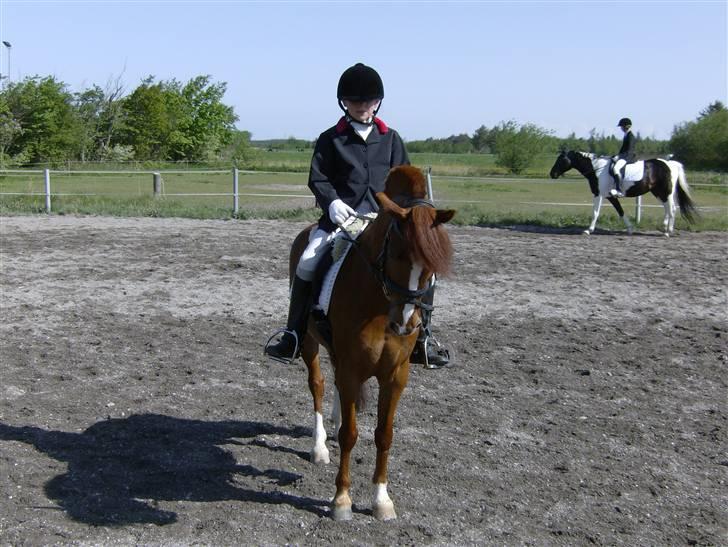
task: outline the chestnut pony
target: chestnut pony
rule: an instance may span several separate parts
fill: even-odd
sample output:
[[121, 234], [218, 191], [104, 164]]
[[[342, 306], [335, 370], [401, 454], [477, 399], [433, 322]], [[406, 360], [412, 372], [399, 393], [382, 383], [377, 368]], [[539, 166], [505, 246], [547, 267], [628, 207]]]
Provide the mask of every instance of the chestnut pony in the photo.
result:
[[[310, 317], [302, 345], [301, 355], [308, 369], [308, 384], [313, 397], [315, 418], [311, 458], [314, 463], [329, 463], [323, 417], [324, 379], [320, 370], [319, 348], [322, 344], [329, 353], [339, 398], [338, 439], [341, 453], [331, 515], [336, 520], [352, 519], [350, 491], [350, 455], [358, 437], [356, 404], [364, 382], [375, 376], [379, 386], [377, 422], [375, 437], [377, 452], [373, 481], [374, 485], [373, 515], [381, 521], [396, 518], [394, 506], [387, 492], [387, 465], [397, 404], [408, 380], [410, 355], [415, 345], [421, 320], [421, 298], [433, 274], [444, 275], [449, 272], [453, 252], [449, 237], [443, 225], [453, 217], [455, 210], [438, 210], [426, 198], [426, 182], [421, 170], [411, 166], [400, 166], [391, 170], [387, 178], [384, 191], [376, 194], [380, 207], [378, 215], [353, 244], [337, 276], [329, 307], [330, 338], [325, 338]], [[294, 275], [296, 265], [308, 241], [311, 225], [296, 237], [290, 253], [290, 276]]]

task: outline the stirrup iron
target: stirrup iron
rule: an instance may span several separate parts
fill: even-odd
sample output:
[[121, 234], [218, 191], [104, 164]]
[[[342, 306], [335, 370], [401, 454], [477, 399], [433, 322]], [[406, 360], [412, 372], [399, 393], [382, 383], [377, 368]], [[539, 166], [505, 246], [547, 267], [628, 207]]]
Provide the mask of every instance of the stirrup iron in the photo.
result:
[[[294, 330], [290, 330], [286, 328], [280, 328], [271, 335], [264, 346], [264, 355], [272, 360], [286, 364], [290, 364], [299, 357], [300, 351], [300, 344], [298, 335]], [[281, 334], [287, 334], [293, 335], [295, 342], [294, 351], [292, 357], [288, 358], [270, 355], [267, 351], [274, 338]]]
[[[433, 336], [426, 335], [422, 343], [424, 356], [424, 368], [429, 369], [435, 369], [442, 368], [448, 365], [450, 361], [450, 352]], [[444, 365], [432, 365], [429, 363], [428, 352], [428, 347], [431, 339], [436, 346], [439, 352], [443, 351], [448, 363]]]

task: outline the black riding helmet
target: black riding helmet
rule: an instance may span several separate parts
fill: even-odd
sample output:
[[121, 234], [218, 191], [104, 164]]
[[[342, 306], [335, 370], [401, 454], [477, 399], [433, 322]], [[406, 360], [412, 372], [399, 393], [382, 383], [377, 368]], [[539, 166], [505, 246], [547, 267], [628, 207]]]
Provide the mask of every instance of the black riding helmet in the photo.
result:
[[[340, 108], [346, 112], [345, 108], [342, 101], [345, 100], [359, 102], [374, 100], [382, 100], [384, 96], [384, 92], [383, 83], [378, 73], [372, 68], [361, 63], [357, 63], [344, 71], [339, 80], [337, 88], [337, 97]], [[379, 111], [379, 106], [375, 113]]]
[[621, 118], [618, 123], [618, 127], [630, 126], [632, 125], [632, 121], [628, 118], [624, 117], [626, 118]]

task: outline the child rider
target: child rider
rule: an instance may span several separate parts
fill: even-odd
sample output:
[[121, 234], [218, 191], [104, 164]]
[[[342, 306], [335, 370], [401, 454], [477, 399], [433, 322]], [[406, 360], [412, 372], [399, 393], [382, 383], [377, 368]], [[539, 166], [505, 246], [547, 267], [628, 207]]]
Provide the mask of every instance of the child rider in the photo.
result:
[[[288, 363], [297, 357], [306, 329], [311, 303], [312, 283], [319, 260], [329, 248], [336, 229], [355, 213], [365, 214], [379, 209], [374, 194], [384, 190], [385, 179], [391, 168], [410, 163], [405, 146], [399, 134], [376, 116], [384, 95], [383, 83], [378, 73], [372, 68], [358, 62], [344, 71], [339, 80], [337, 90], [338, 103], [344, 114], [336, 125], [323, 132], [317, 140], [311, 163], [308, 185], [315, 196], [318, 204], [326, 213], [321, 216], [298, 263], [291, 288], [287, 327], [278, 343], [265, 346], [265, 353], [273, 359]], [[414, 363], [425, 363], [425, 350], [429, 368], [440, 368], [449, 362], [449, 352], [439, 343], [425, 344], [426, 337], [432, 337], [429, 327], [430, 313], [423, 310], [423, 327], [410, 360]], [[425, 303], [431, 304], [435, 289], [433, 284], [427, 298], [422, 298]]]

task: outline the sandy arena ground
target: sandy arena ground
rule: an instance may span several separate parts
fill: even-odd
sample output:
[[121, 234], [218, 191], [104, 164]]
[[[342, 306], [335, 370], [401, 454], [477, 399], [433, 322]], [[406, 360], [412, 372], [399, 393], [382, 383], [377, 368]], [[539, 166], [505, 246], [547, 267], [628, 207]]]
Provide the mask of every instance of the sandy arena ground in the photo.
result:
[[287, 366], [263, 360], [262, 343], [283, 321], [287, 307], [287, 251], [300, 222], [38, 217], [1, 217], [0, 432], [0, 545], [304, 544], [309, 545], [728, 545], [728, 302], [727, 235], [683, 233], [669, 240], [655, 233], [583, 235], [522, 229], [450, 228], [456, 254], [454, 277], [442, 280], [436, 297], [435, 332], [454, 350], [455, 367], [434, 372], [414, 366], [399, 409], [390, 461], [390, 492], [400, 518], [383, 524], [371, 517], [374, 405], [362, 415], [353, 466], [354, 520], [336, 524], [327, 516], [338, 462], [338, 445], [330, 438], [331, 466], [315, 466], [308, 461], [313, 412], [302, 365]]

